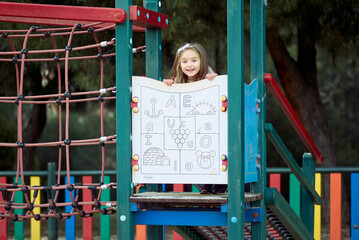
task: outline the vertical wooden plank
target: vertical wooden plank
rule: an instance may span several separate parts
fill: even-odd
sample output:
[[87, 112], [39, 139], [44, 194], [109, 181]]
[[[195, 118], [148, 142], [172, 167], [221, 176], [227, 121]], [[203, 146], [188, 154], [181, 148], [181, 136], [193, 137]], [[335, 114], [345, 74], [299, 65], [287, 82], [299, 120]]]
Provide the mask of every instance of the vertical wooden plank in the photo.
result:
[[358, 189], [359, 183], [359, 173], [351, 173], [351, 239], [359, 239], [359, 193]]
[[193, 192], [199, 192], [199, 189], [195, 186], [197, 185], [192, 185], [192, 189], [191, 187], [192, 191]]
[[[306, 189], [303, 187], [301, 187], [301, 194], [302, 192], [301, 199], [301, 219], [311, 234], [311, 236], [314, 236], [314, 203]], [[311, 154], [309, 153], [304, 153], [303, 156], [303, 166], [302, 168], [305, 176], [313, 187], [315, 187], [315, 162]]]
[[300, 217], [300, 205], [301, 199], [300, 184], [295, 175], [294, 174], [290, 174], [290, 182], [289, 197], [290, 205], [297, 215]]
[[[41, 223], [40, 221], [36, 221], [34, 218], [31, 218], [31, 223], [30, 221], [31, 229], [31, 240], [40, 240], [41, 238]], [[40, 177], [38, 176], [31, 176], [30, 179], [30, 185], [33, 186], [41, 186], [40, 181]], [[41, 195], [41, 191], [38, 191], [37, 197], [35, 201], [34, 205], [36, 205], [40, 204]], [[40, 207], [35, 207], [33, 211], [34, 211], [35, 214], [40, 214], [41, 212], [41, 211]], [[34, 194], [34, 190], [31, 190], [30, 193], [30, 198], [32, 201]]]
[[[16, 240], [23, 240], [24, 238], [24, 221], [20, 221], [22, 222], [14, 222], [14, 236]], [[15, 196], [14, 201], [17, 203], [24, 203], [24, 199], [23, 194], [21, 191], [19, 191], [15, 193]], [[21, 209], [16, 209], [15, 208], [14, 213], [19, 215], [23, 214], [23, 210]], [[20, 179], [19, 177], [18, 184], [18, 185], [22, 185], [21, 177]], [[16, 177], [15, 176], [13, 180], [14, 182], [16, 181]]]
[[[86, 240], [92, 240], [93, 238], [93, 217], [84, 217], [83, 220], [83, 229], [82, 227], [83, 235], [83, 239]], [[83, 197], [83, 199], [81, 199], [85, 202], [94, 200], [92, 198], [91, 190], [87, 189], [83, 189], [82, 191]], [[90, 183], [92, 183], [92, 176], [83, 176], [82, 179], [83, 184]], [[84, 205], [83, 208], [84, 211], [87, 211], [92, 210], [93, 206], [91, 205]]]
[[136, 240], [146, 240], [147, 238], [147, 226], [145, 225], [136, 225]]
[[281, 192], [281, 175], [279, 174], [270, 174], [269, 179], [269, 184], [271, 188], [277, 188], [278, 191]]
[[177, 232], [173, 231], [173, 240], [183, 240], [183, 239]]
[[[7, 218], [5, 218], [0, 220], [0, 240], [7, 240], [8, 236], [8, 223]], [[0, 182], [0, 187], [4, 187], [6, 186], [2, 185], [1, 184], [6, 184], [7, 182], [7, 178], [5, 177], [0, 177]], [[0, 193], [1, 194], [0, 198], [0, 202], [6, 202], [7, 199], [3, 199], [2, 197], [2, 193]], [[0, 207], [0, 213], [4, 213], [6, 210], [2, 207]]]
[[[66, 236], [66, 240], [75, 240], [75, 216], [70, 217], [72, 218], [66, 220], [65, 222]], [[65, 192], [65, 202], [71, 202], [70, 194], [68, 189], [66, 189]], [[65, 206], [65, 212], [69, 213], [72, 211], [73, 207], [71, 206]], [[71, 183], [74, 183], [75, 179], [74, 176], [71, 176], [70, 179]], [[68, 184], [67, 177], [65, 177], [65, 185], [67, 185]]]
[[[321, 238], [321, 205], [315, 205], [314, 214], [314, 239], [316, 240], [320, 240]], [[321, 195], [321, 173], [316, 173], [315, 176], [315, 189], [319, 195], [320, 197]]]
[[[184, 192], [184, 184], [173, 184], [173, 192]], [[173, 231], [172, 232], [173, 240], [182, 240], [182, 238], [177, 232]]]
[[340, 240], [341, 238], [341, 185], [341, 173], [331, 173], [330, 176], [330, 239], [333, 240]]
[[184, 192], [184, 184], [173, 184], [173, 192]]
[[[47, 220], [48, 228], [48, 240], [57, 240], [58, 238], [58, 221], [56, 218], [52, 217]], [[49, 162], [48, 164], [47, 181], [47, 185], [49, 186], [53, 186], [56, 184], [57, 180], [57, 163], [53, 162]], [[56, 192], [57, 191], [53, 190], [51, 192], [51, 197], [53, 201], [56, 193]], [[48, 211], [50, 211], [50, 208], [48, 208]]]
[[[110, 231], [111, 227], [110, 215], [105, 215], [101, 214], [100, 217], [100, 231], [101, 239], [110, 239], [111, 235]], [[105, 189], [107, 190], [102, 190], [100, 201], [110, 201], [110, 189]], [[104, 183], [106, 184], [110, 183], [110, 176], [104, 176]], [[101, 206], [101, 208], [106, 208], [106, 206]]]

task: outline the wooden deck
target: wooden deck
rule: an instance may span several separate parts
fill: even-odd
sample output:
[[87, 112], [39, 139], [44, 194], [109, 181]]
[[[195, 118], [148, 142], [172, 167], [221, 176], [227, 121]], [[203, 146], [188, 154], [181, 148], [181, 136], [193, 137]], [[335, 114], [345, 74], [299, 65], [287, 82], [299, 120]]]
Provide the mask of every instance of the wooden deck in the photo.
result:
[[[154, 203], [166, 205], [168, 204], [173, 205], [173, 204], [180, 205], [189, 205], [193, 206], [206, 205], [216, 205], [227, 204], [228, 194], [224, 193], [225, 194], [200, 194], [196, 192], [145, 192], [136, 194], [130, 196], [130, 202], [143, 203]], [[262, 199], [263, 198], [262, 194], [245, 193], [245, 202], [250, 202]]]

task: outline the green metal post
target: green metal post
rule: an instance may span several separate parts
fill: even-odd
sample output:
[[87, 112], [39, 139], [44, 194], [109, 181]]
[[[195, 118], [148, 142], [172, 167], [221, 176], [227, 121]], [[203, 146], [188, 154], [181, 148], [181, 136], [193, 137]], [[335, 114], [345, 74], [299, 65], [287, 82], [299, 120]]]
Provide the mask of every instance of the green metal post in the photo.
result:
[[229, 101], [228, 122], [228, 171], [228, 239], [234, 240], [237, 239], [244, 239], [244, 0], [227, 0], [227, 32], [228, 78], [228, 97]]
[[[101, 239], [110, 239], [111, 237], [110, 233], [111, 225], [110, 215], [102, 215], [101, 213], [100, 220], [100, 231]], [[100, 201], [110, 201], [110, 190], [108, 189], [106, 190], [102, 190]], [[110, 183], [110, 176], [106, 175], [104, 177], [104, 183], [106, 184]], [[101, 208], [106, 208], [106, 206], [101, 206]]]
[[[17, 221], [15, 222], [14, 223], [14, 236], [15, 240], [23, 240], [24, 238], [24, 221], [19, 222]], [[14, 201], [17, 203], [24, 203], [24, 196], [23, 198], [24, 193], [20, 191], [16, 191], [18, 192], [15, 192], [15, 197]], [[22, 209], [16, 209], [15, 208], [14, 213], [20, 215], [24, 213], [24, 210]], [[19, 178], [18, 181], [18, 186], [21, 186], [22, 184], [21, 178]], [[16, 181], [16, 177], [14, 177], [14, 182]], [[30, 198], [30, 195], [29, 196]]]
[[[258, 79], [258, 99], [261, 101], [259, 105], [260, 111], [258, 118], [258, 139], [259, 137], [258, 145], [259, 162], [258, 169], [258, 182], [253, 184], [252, 191], [256, 193], [264, 193], [266, 186], [266, 137], [264, 129], [266, 118], [266, 92], [264, 80], [265, 68], [265, 51], [266, 47], [265, 36], [265, 8], [263, 0], [250, 0], [250, 76], [251, 80]], [[260, 207], [262, 210], [262, 218], [261, 222], [252, 223], [252, 239], [266, 239], [266, 208], [264, 199], [253, 203], [253, 207]]]
[[116, 149], [117, 177], [116, 175], [117, 183], [117, 239], [122, 240], [130, 240], [134, 239], [134, 217], [130, 210], [130, 206], [129, 197], [131, 193], [131, 110], [130, 106], [131, 94], [131, 80], [133, 69], [132, 42], [133, 44], [132, 33], [132, 24], [129, 20], [129, 8], [132, 4], [132, 0], [116, 0], [115, 4], [116, 8], [124, 9], [127, 13], [127, 21], [121, 24], [116, 24], [116, 108], [116, 126], [117, 142]]
[[[161, 80], [162, 70], [162, 65], [161, 52], [162, 48], [161, 41], [161, 29], [146, 29], [145, 33], [146, 49], [146, 76], [155, 79]], [[163, 239], [163, 226], [147, 226], [147, 239], [150, 240], [152, 239], [155, 240]], [[154, 11], [161, 12], [160, 0], [146, 0], [144, 3], [145, 8]], [[160, 186], [155, 184], [147, 184], [147, 191], [159, 192]]]
[[[146, 40], [146, 76], [155, 79], [162, 80], [162, 61], [161, 57], [162, 57], [161, 33], [161, 29], [146, 29]], [[145, 0], [145, 8], [150, 10], [155, 11], [160, 13], [161, 11], [160, 0]]]
[[[49, 218], [48, 221], [48, 239], [51, 239], [56, 240], [58, 237], [58, 220], [55, 218]], [[56, 181], [57, 163], [53, 162], [49, 162], [48, 165], [48, 169], [47, 184], [48, 186], [52, 186], [56, 184]], [[56, 192], [57, 191], [53, 190], [50, 192], [53, 200], [56, 193]], [[50, 207], [48, 210], [50, 211]]]
[[[312, 199], [305, 189], [302, 186], [302, 198], [301, 211], [302, 215], [301, 218], [304, 224], [308, 229], [310, 233], [314, 236], [314, 204]], [[306, 176], [312, 185], [315, 186], [315, 162], [313, 158], [310, 153], [305, 153], [303, 156], [303, 171]]]

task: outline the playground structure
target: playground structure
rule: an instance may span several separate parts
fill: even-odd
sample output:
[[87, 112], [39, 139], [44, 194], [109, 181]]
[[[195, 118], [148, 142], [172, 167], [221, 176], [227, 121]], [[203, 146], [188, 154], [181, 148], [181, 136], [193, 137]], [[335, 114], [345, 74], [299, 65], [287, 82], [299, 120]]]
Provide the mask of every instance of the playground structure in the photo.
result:
[[[70, 97], [92, 94], [99, 95], [101, 110], [103, 101], [115, 98], [102, 96], [117, 91], [116, 108], [117, 116], [122, 115], [116, 120], [117, 130], [115, 135], [104, 137], [102, 124], [100, 137], [83, 141], [70, 140], [69, 132], [65, 130], [65, 138], [60, 134], [58, 142], [51, 143], [50, 146], [59, 146], [59, 159], [61, 159], [61, 148], [65, 147], [67, 157], [71, 146], [86, 144], [100, 144], [102, 149], [108, 144], [116, 143], [117, 160], [116, 183], [105, 183], [103, 164], [100, 183], [85, 182], [81, 185], [72, 184], [68, 156], [66, 164], [67, 183], [60, 185], [60, 173], [56, 182], [46, 187], [35, 187], [38, 183], [25, 184], [21, 157], [23, 147], [39, 146], [34, 143], [23, 143], [20, 127], [17, 142], [2, 145], [8, 147], [18, 147], [18, 169], [14, 184], [4, 184], [3, 197], [5, 192], [23, 192], [25, 196], [29, 190], [46, 192], [49, 203], [41, 207], [50, 207], [47, 215], [37, 212], [31, 207], [38, 207], [36, 196], [26, 200], [25, 204], [17, 204], [13, 193], [11, 200], [0, 204], [6, 211], [3, 216], [17, 220], [27, 218], [34, 220], [57, 219], [69, 218], [74, 215], [89, 217], [94, 213], [108, 214], [117, 212], [117, 239], [134, 239], [134, 225], [140, 224], [148, 225], [148, 239], [161, 239], [163, 229], [157, 225], [200, 226], [226, 226], [227, 239], [263, 239], [268, 238], [293, 239], [313, 239], [314, 229], [314, 203], [319, 204], [321, 200], [314, 187], [315, 162], [321, 163], [322, 158], [318, 150], [281, 91], [270, 74], [265, 74], [265, 6], [262, 1], [255, 0], [251, 1], [251, 80], [257, 80], [258, 150], [256, 156], [257, 180], [252, 182], [250, 192], [245, 194], [244, 187], [245, 120], [244, 76], [243, 1], [227, 0], [228, 10], [227, 16], [228, 32], [228, 77], [228, 120], [229, 135], [228, 158], [228, 195], [207, 197], [190, 194], [180, 198], [172, 193], [156, 193], [154, 198], [148, 199], [148, 193], [134, 194], [134, 186], [131, 176], [131, 160], [133, 156], [131, 149], [131, 114], [129, 101], [132, 97], [129, 89], [131, 85], [133, 45], [132, 30], [146, 30], [146, 77], [161, 79], [161, 28], [166, 27], [168, 23], [166, 16], [160, 13], [160, 1], [145, 1], [145, 8], [131, 6], [131, 1], [116, 1], [116, 9], [96, 8], [82, 8], [67, 6], [57, 6], [53, 8], [47, 5], [0, 3], [0, 11], [1, 21], [20, 22], [39, 24], [71, 26], [61, 30], [70, 32], [67, 46], [60, 50], [53, 51], [57, 57], [59, 52], [65, 53], [65, 57], [55, 59], [65, 62], [65, 91], [49, 96], [64, 100], [67, 119], [71, 101]], [[102, 62], [103, 58], [116, 55], [116, 87], [105, 88], [102, 84], [99, 91], [74, 94], [68, 88], [68, 63], [70, 59], [70, 52], [82, 49], [71, 47], [71, 37], [77, 33], [91, 28], [94, 33], [98, 29], [116, 29], [116, 40], [100, 42], [94, 37], [100, 55], [94, 56]], [[300, 218], [275, 188], [267, 188], [266, 175], [266, 134], [302, 186], [302, 196], [301, 207], [306, 213]], [[273, 94], [310, 153], [303, 156], [303, 168], [299, 167], [272, 125], [266, 123], [265, 85]], [[21, 126], [21, 107], [29, 98], [22, 93], [23, 71], [27, 54], [39, 53], [26, 49], [26, 39], [21, 51], [15, 50], [1, 55], [21, 56], [15, 60], [21, 64], [16, 97], [1, 98], [3, 101], [16, 102]], [[57, 203], [51, 191], [69, 190], [69, 199], [62, 205]], [[117, 201], [101, 200], [101, 192], [117, 186]], [[80, 203], [78, 198], [79, 194], [71, 194], [75, 191], [87, 190], [91, 192], [89, 199]], [[101, 53], [101, 46], [116, 45], [116, 54], [107, 55]], [[24, 217], [11, 211], [17, 207], [29, 211]], [[31, 27], [25, 34], [25, 38], [43, 30]], [[158, 185], [147, 185], [147, 191], [159, 191]], [[73, 207], [63, 213], [57, 213], [56, 207]], [[272, 220], [267, 217], [267, 207], [272, 211]], [[201, 204], [205, 206], [198, 211], [192, 209]], [[11, 35], [2, 33], [2, 37], [11, 39]], [[62, 110], [61, 104], [58, 104], [59, 114]], [[57, 14], [56, 9], [62, 9], [61, 14]], [[61, 173], [61, 163], [57, 170]], [[11, 63], [15, 59], [6, 59]], [[55, 100], [47, 103], [59, 103]], [[78, 205], [84, 205], [82, 211]], [[279, 220], [274, 221], [273, 215]], [[65, 128], [69, 127], [67, 121]]]

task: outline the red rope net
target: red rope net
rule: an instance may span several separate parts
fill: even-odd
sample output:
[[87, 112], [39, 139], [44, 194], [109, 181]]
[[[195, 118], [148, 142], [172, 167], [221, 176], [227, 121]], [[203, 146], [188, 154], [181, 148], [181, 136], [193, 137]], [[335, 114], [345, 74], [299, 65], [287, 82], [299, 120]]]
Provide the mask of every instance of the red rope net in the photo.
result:
[[[0, 142], [0, 147], [17, 148], [16, 178], [12, 184], [1, 184], [1, 196], [4, 200], [0, 204], [6, 211], [0, 214], [0, 218], [11, 218], [16, 221], [32, 218], [39, 220], [45, 220], [49, 217], [55, 217], [59, 219], [67, 219], [73, 215], [79, 215], [83, 217], [92, 216], [93, 213], [112, 214], [116, 209], [116, 201], [105, 202], [100, 200], [101, 194], [104, 189], [116, 189], [117, 183], [104, 184], [105, 158], [105, 145], [116, 143], [116, 135], [104, 136], [104, 102], [115, 99], [116, 86], [104, 86], [104, 59], [115, 56], [114, 51], [103, 53], [102, 48], [116, 44], [114, 39], [100, 42], [97, 33], [114, 27], [110, 26], [96, 29], [97, 23], [89, 25], [82, 25], [78, 23], [69, 28], [55, 28], [41, 29], [37, 27], [31, 27], [27, 30], [0, 30], [2, 41], [8, 41], [12, 51], [0, 51], [0, 64], [11, 64], [15, 67], [16, 75], [16, 96], [0, 96], [0, 103], [16, 104], [17, 112], [17, 142]], [[53, 186], [31, 186], [25, 182], [23, 155], [24, 148], [41, 147], [48, 147], [51, 146], [58, 146], [58, 167], [57, 184]], [[36, 143], [23, 141], [24, 104], [50, 104], [56, 106], [59, 118], [58, 123], [58, 141]], [[101, 174], [99, 183], [83, 184], [71, 182], [70, 161], [70, 151], [72, 146], [87, 146], [100, 144], [101, 150]], [[69, 116], [71, 104], [79, 102], [88, 102], [91, 101], [99, 101], [100, 107], [100, 137], [89, 139], [71, 139], [69, 130], [70, 126]], [[24, 80], [25, 70], [31, 62], [55, 62], [57, 70], [57, 93], [52, 94], [28, 96], [24, 92]], [[69, 65], [71, 60], [93, 59], [99, 62], [100, 76], [100, 86], [96, 91], [71, 92], [69, 82]], [[28, 49], [29, 38], [46, 39], [51, 42], [53, 49], [41, 50], [34, 50]], [[72, 47], [73, 37], [78, 34], [91, 34], [94, 40], [94, 44], [78, 47]], [[79, 202], [79, 191], [90, 188], [92, 196], [92, 202]], [[74, 52], [80, 52], [87, 49], [97, 49], [97, 55], [69, 57]], [[59, 202], [59, 190], [69, 190], [71, 202]], [[48, 203], [35, 204], [35, 200], [39, 195], [38, 190], [45, 191]], [[57, 36], [67, 37], [67, 45], [59, 48], [55, 40]], [[22, 192], [25, 200], [24, 204], [14, 202], [15, 192]], [[67, 185], [61, 185], [61, 178], [60, 173], [64, 163], [66, 171]], [[49, 212], [38, 214], [34, 213], [35, 207], [49, 208]], [[13, 41], [17, 38], [22, 39], [22, 49], [16, 49]], [[71, 205], [73, 211], [60, 213], [58, 208]], [[37, 56], [53, 54], [54, 58], [39, 58], [30, 56]], [[82, 210], [83, 205], [93, 205], [92, 210], [86, 211]], [[19, 215], [14, 213], [14, 209], [23, 209], [25, 214]], [[33, 198], [30, 199], [30, 190], [34, 191]], [[134, 51], [143, 51], [144, 47], [140, 47]], [[62, 66], [64, 70], [64, 77], [62, 74]], [[65, 119], [63, 124], [63, 113]], [[75, 95], [77, 99], [72, 99]]]

